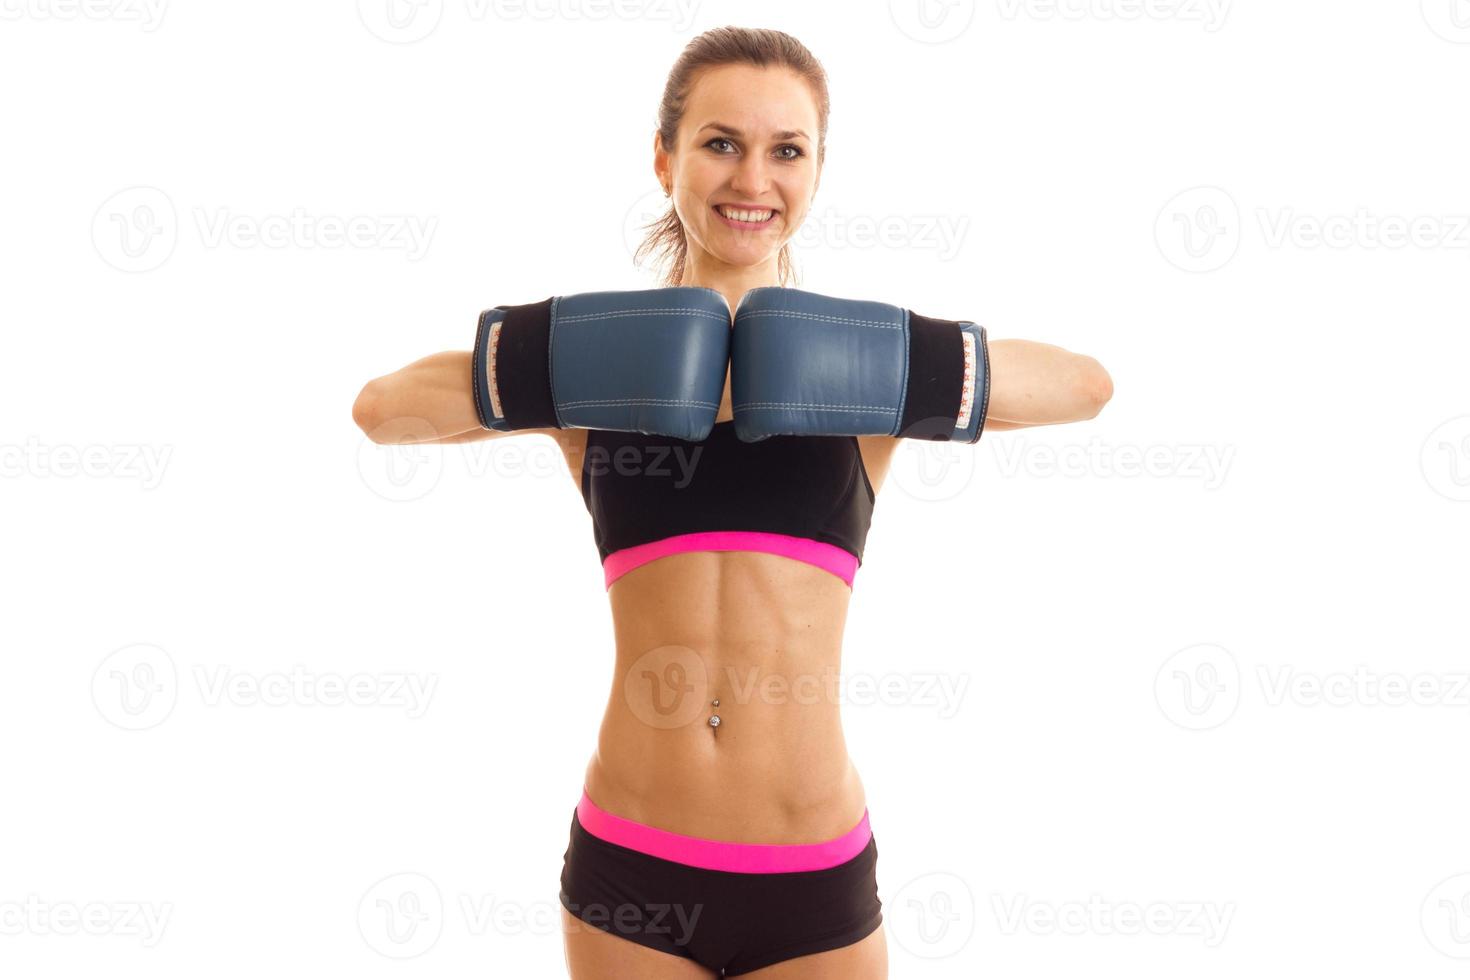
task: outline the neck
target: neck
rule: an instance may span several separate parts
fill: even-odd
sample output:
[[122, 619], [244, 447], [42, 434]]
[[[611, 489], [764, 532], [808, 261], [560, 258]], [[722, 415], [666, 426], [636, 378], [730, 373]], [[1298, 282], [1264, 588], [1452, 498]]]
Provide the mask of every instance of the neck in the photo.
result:
[[697, 249], [691, 249], [685, 265], [684, 273], [679, 285], [686, 286], [700, 286], [714, 289], [726, 297], [732, 316], [746, 291], [758, 287], [778, 285], [777, 261], [774, 256], [767, 261], [755, 266], [735, 266], [722, 262]]

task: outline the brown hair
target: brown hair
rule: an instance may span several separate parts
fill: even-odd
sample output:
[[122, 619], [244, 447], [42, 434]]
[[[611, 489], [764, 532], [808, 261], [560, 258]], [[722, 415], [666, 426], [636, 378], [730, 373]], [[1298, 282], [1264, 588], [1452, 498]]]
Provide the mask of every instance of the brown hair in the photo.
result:
[[[689, 42], [669, 73], [658, 113], [658, 133], [663, 150], [673, 152], [692, 86], [702, 70], [729, 64], [749, 64], [758, 67], [786, 67], [804, 78], [812, 88], [818, 110], [817, 165], [822, 167], [830, 106], [825, 69], [799, 40], [781, 31], [727, 26], [706, 31]], [[685, 231], [671, 200], [667, 212], [660, 218], [645, 226], [647, 231], [633, 258], [636, 265], [646, 253], [656, 254], [667, 267], [663, 279], [663, 285], [678, 285], [683, 277], [688, 249]], [[782, 246], [778, 256], [778, 278], [783, 286], [794, 276], [788, 243]]]

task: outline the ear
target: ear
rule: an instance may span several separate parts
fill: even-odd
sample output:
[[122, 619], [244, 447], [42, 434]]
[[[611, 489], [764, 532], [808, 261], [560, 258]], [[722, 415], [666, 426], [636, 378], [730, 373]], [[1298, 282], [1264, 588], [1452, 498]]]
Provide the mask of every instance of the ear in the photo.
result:
[[669, 155], [663, 148], [659, 134], [656, 129], [653, 135], [654, 147], [654, 170], [656, 178], [666, 195], [670, 194], [672, 181], [670, 160]]

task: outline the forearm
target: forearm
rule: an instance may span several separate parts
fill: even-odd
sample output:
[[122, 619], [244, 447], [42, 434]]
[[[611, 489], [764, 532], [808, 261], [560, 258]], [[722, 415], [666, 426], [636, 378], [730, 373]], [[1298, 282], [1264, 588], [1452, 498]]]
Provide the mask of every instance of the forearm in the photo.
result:
[[467, 351], [448, 351], [422, 358], [390, 374], [371, 380], [364, 386], [353, 407], [353, 419], [374, 442], [384, 443], [460, 442], [497, 435], [479, 426], [471, 386], [471, 354]]
[[1112, 382], [1106, 370], [1092, 357], [1071, 352], [1049, 344], [1023, 340], [993, 340], [989, 342], [990, 370], [990, 394], [986, 430], [996, 430], [1081, 421], [1095, 417], [1112, 396]]

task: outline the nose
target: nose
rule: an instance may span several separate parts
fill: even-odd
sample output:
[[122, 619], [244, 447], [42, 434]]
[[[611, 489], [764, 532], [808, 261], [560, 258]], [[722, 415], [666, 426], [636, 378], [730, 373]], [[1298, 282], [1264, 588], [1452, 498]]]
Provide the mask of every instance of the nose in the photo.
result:
[[756, 154], [747, 154], [739, 163], [731, 180], [731, 190], [737, 195], [752, 201], [763, 200], [771, 184], [767, 161]]

